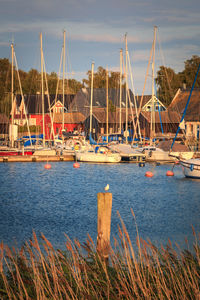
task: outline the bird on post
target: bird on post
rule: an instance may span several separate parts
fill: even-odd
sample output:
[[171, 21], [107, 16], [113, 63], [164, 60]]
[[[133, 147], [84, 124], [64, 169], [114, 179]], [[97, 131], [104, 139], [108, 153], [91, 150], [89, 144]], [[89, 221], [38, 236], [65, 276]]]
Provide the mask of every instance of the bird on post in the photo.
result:
[[107, 184], [104, 188], [105, 191], [108, 191], [109, 189], [109, 184]]

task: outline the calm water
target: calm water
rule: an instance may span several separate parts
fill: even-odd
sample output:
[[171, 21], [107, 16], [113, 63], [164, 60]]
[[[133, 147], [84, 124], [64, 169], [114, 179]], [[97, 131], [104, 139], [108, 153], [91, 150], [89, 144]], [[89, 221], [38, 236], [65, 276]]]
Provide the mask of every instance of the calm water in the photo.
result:
[[[88, 232], [96, 242], [97, 228], [97, 192], [103, 192], [105, 184], [110, 183], [110, 191], [113, 195], [112, 222], [111, 235], [116, 236], [118, 231], [117, 226], [120, 222], [116, 212], [119, 211], [126, 225], [132, 240], [135, 241], [136, 233], [134, 220], [130, 208], [134, 210], [139, 231], [141, 237], [145, 239], [149, 238], [158, 245], [167, 243], [169, 237], [173, 243], [178, 242], [183, 248], [185, 236], [192, 245], [193, 239], [191, 225], [195, 228], [196, 232], [200, 233], [200, 181], [196, 180], [185, 179], [179, 166], [174, 169], [175, 177], [166, 177], [166, 170], [172, 169], [170, 165], [155, 166], [147, 164], [143, 169], [134, 164], [117, 164], [113, 165], [99, 164], [81, 164], [80, 169], [73, 169], [73, 162], [52, 163], [52, 170], [44, 170], [44, 163], [0, 163], [0, 239], [9, 245], [21, 245], [32, 236], [33, 229], [39, 237], [40, 231], [53, 243], [54, 247], [64, 249], [65, 233], [72, 239], [77, 238], [82, 242], [86, 241]], [[146, 171], [154, 169], [154, 178], [148, 178], [144, 176]]]

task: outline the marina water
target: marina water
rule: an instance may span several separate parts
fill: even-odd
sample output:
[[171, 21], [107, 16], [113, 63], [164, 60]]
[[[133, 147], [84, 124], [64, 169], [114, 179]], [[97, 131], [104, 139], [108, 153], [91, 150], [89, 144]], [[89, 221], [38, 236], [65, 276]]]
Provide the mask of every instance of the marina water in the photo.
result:
[[[158, 246], [162, 244], [166, 245], [169, 238], [173, 244], [178, 243], [182, 248], [186, 248], [185, 239], [186, 237], [191, 248], [194, 241], [192, 224], [197, 234], [200, 232], [200, 181], [187, 179], [184, 177], [180, 166], [174, 166], [175, 177], [167, 177], [166, 172], [171, 169], [173, 165], [160, 165], [146, 164], [144, 168], [134, 164], [81, 164], [79, 169], [73, 168], [73, 162], [51, 163], [52, 167], [49, 171], [44, 168], [45, 163], [1, 163], [0, 168], [0, 240], [10, 246], [22, 246], [24, 242], [31, 239], [33, 229], [39, 238], [41, 232], [50, 240], [55, 248], [65, 249], [66, 233], [73, 241], [76, 237], [81, 243], [86, 241], [88, 232], [95, 243], [97, 234], [97, 192], [104, 192], [104, 188], [108, 182], [113, 196], [111, 234], [111, 242], [113, 236], [117, 237], [120, 220], [117, 214], [118, 210], [134, 244], [136, 239], [136, 228], [134, 219], [131, 213], [131, 207], [135, 214], [140, 237], [144, 239], [149, 239]], [[155, 174], [152, 178], [145, 177], [145, 172], [149, 170]]]

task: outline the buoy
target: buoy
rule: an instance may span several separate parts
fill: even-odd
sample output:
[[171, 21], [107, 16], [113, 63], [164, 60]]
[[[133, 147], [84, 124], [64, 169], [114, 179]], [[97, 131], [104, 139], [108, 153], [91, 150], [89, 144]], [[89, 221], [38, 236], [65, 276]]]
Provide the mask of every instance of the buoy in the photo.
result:
[[154, 175], [151, 171], [147, 171], [145, 174], [146, 177], [153, 177]]
[[145, 163], [144, 162], [140, 162], [139, 165], [139, 167], [145, 167]]
[[51, 169], [51, 164], [47, 163], [48, 164], [45, 164], [44, 168], [47, 169]]
[[74, 168], [80, 168], [80, 164], [77, 162], [76, 161], [73, 165]]
[[169, 169], [166, 173], [166, 176], [174, 176], [174, 172], [170, 170]]

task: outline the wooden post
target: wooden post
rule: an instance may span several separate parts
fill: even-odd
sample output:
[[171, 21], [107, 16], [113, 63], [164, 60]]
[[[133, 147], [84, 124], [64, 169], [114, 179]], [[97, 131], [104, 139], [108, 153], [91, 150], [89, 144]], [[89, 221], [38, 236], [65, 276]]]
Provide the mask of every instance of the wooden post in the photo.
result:
[[101, 256], [105, 259], [107, 259], [109, 255], [110, 245], [110, 237], [111, 221], [112, 201], [112, 193], [111, 193], [105, 192], [107, 193], [98, 193], [97, 196], [98, 219], [97, 222], [97, 250]]

